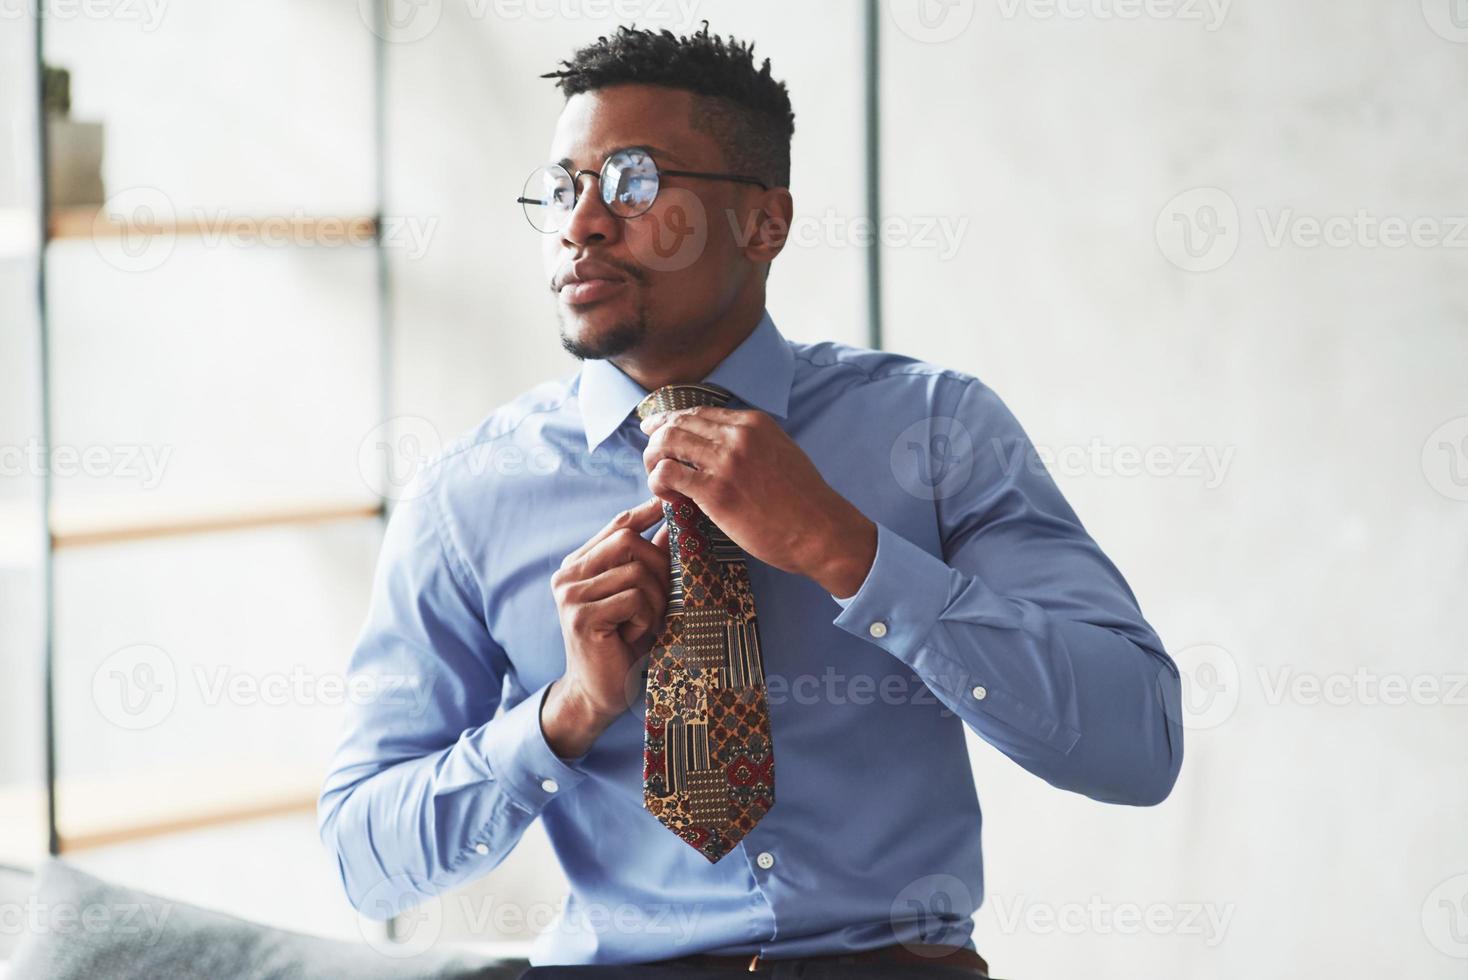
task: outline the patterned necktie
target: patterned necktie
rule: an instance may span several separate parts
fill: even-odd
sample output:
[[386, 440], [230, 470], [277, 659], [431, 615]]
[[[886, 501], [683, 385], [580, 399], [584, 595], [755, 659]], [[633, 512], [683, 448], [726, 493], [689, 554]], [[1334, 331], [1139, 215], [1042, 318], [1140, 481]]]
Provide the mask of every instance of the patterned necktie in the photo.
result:
[[[664, 624], [651, 649], [647, 672], [644, 768], [644, 805], [656, 818], [712, 863], [732, 850], [774, 803], [773, 749], [755, 611], [744, 554], [689, 498], [676, 494], [662, 505], [669, 529], [672, 586]], [[731, 394], [712, 385], [664, 386], [645, 398], [636, 409], [639, 419], [698, 405], [725, 406]]]

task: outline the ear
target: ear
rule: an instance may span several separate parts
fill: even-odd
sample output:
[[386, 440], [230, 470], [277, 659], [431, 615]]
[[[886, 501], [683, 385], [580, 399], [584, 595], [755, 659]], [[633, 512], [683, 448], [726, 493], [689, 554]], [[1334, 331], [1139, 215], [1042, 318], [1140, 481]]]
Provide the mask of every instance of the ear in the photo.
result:
[[744, 222], [746, 240], [743, 244], [744, 253], [750, 261], [768, 265], [781, 253], [789, 236], [793, 219], [793, 198], [788, 188], [774, 188], [763, 192], [752, 202]]

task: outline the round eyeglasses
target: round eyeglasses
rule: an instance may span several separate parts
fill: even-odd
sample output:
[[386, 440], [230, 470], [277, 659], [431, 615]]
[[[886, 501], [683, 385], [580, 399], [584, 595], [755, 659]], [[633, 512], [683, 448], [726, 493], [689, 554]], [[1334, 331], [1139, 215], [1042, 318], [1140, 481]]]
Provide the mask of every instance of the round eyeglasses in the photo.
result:
[[646, 213], [656, 201], [663, 177], [679, 177], [726, 181], [749, 184], [768, 191], [768, 185], [759, 179], [741, 175], [662, 169], [646, 149], [625, 148], [613, 152], [605, 161], [600, 172], [581, 170], [573, 174], [560, 164], [552, 164], [539, 168], [530, 175], [517, 202], [521, 204], [532, 227], [544, 234], [558, 233], [566, 226], [580, 199], [577, 181], [583, 176], [589, 175], [598, 179], [601, 200], [611, 213], [623, 219], [630, 219]]

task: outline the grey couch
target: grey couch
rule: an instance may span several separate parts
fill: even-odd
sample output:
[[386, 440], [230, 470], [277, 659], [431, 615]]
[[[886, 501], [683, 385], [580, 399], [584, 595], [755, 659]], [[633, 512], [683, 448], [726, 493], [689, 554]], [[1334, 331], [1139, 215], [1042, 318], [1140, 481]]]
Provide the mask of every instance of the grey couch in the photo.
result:
[[57, 859], [48, 859], [33, 872], [0, 865], [0, 908], [8, 911], [0, 935], [0, 978], [7, 980], [295, 980], [346, 976], [375, 980], [516, 980], [529, 964], [523, 960], [490, 957], [467, 950], [433, 946], [420, 950], [381, 940], [356, 943], [290, 932], [104, 881]]

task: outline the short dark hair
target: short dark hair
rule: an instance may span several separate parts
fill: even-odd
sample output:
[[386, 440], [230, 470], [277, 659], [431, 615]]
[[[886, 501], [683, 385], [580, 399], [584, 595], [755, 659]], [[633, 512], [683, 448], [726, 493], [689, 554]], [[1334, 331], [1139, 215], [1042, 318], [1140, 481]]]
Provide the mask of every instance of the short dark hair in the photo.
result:
[[694, 127], [714, 137], [724, 151], [727, 166], [739, 173], [760, 178], [772, 186], [788, 186], [790, 178], [790, 151], [795, 118], [786, 85], [772, 77], [769, 58], [756, 68], [753, 44], [710, 34], [707, 20], [701, 32], [685, 36], [622, 25], [613, 37], [602, 36], [561, 63], [561, 69], [541, 76], [556, 79], [566, 97], [619, 84], [647, 84], [688, 91], [699, 97], [693, 120]]

